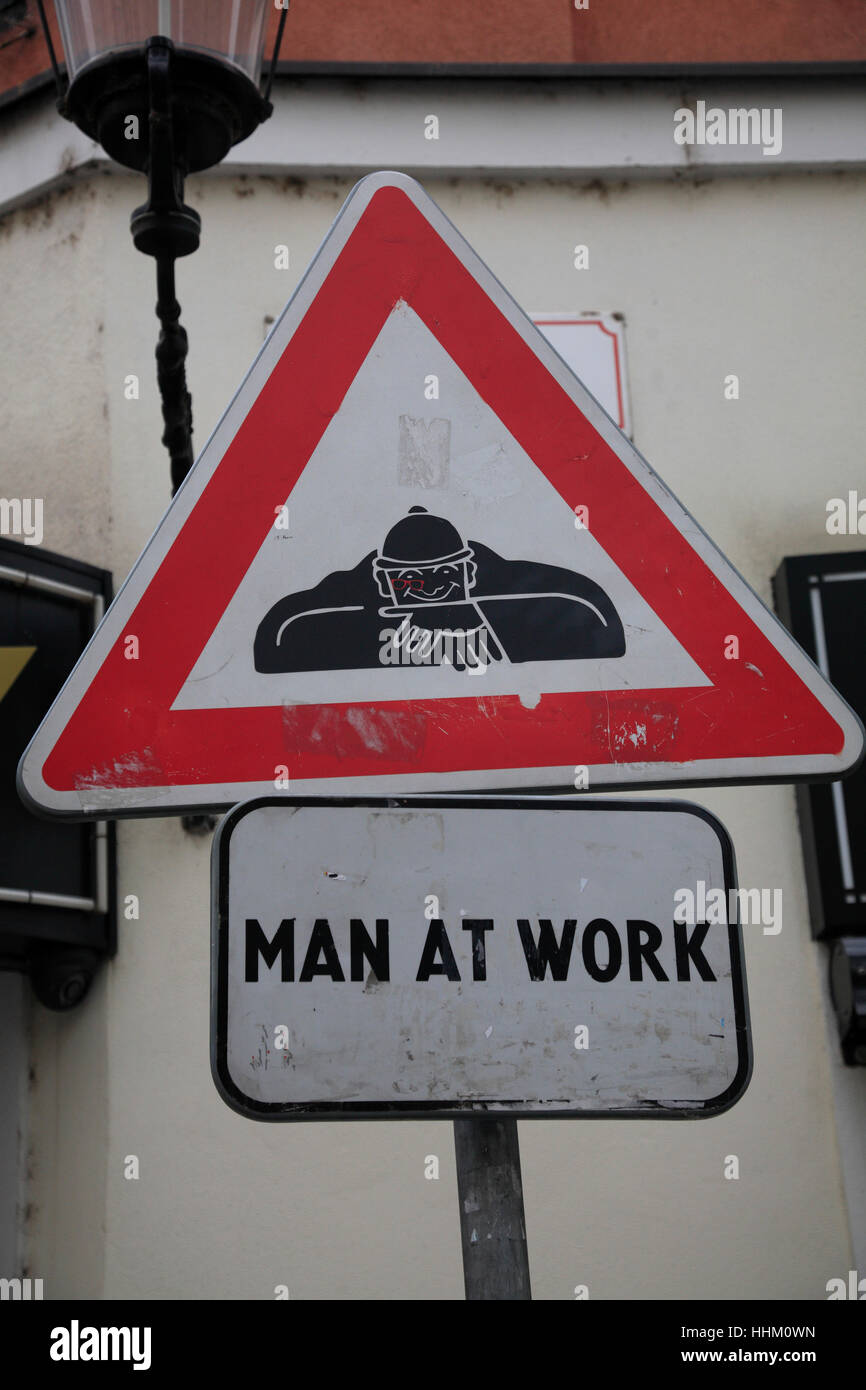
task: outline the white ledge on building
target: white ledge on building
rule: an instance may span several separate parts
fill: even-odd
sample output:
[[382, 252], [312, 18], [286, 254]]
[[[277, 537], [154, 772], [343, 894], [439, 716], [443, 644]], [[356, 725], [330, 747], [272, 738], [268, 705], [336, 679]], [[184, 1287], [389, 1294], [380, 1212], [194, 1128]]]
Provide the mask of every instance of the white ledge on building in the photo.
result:
[[[545, 177], [610, 180], [856, 170], [866, 168], [866, 91], [848, 83], [791, 78], [790, 82], [751, 80], [719, 82], [453, 79], [299, 79], [281, 79], [274, 88], [274, 114], [252, 137], [233, 149], [216, 172], [227, 174], [357, 177], [374, 169], [395, 168], [423, 177]], [[89, 168], [117, 169], [100, 148], [58, 115], [48, 95], [0, 112], [0, 214], [34, 199]], [[678, 144], [674, 137], [678, 109], [711, 109], [781, 111], [781, 148], [766, 154], [762, 143]], [[438, 120], [438, 139], [426, 138], [430, 115]]]

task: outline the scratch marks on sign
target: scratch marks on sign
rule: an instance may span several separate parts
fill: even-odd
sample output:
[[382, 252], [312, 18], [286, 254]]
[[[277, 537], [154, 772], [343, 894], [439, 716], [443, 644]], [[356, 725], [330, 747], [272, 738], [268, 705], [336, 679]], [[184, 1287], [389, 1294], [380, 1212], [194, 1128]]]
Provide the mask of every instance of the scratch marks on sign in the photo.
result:
[[260, 1023], [257, 1027], [258, 1038], [256, 1047], [250, 1058], [249, 1067], [254, 1074], [262, 1071], [267, 1072], [269, 1068], [275, 1065], [279, 1065], [284, 1069], [291, 1067], [293, 1056], [292, 1052], [287, 1048], [276, 1048], [271, 1046], [272, 1034], [267, 1025]]
[[518, 475], [509, 460], [508, 455], [501, 441], [494, 441], [479, 448], [451, 459], [452, 490], [467, 497], [485, 501], [513, 496], [520, 491], [521, 483]]
[[362, 874], [354, 872], [346, 873], [324, 867], [321, 867], [321, 873], [324, 878], [335, 883], [346, 883], [354, 887], [363, 887], [367, 880], [367, 873]]
[[385, 811], [372, 810], [367, 814], [366, 823], [373, 854], [387, 862], [388, 856], [395, 853], [407, 860], [425, 881], [424, 897], [428, 891], [439, 897], [442, 902], [447, 901], [445, 891], [429, 878], [431, 865], [428, 860], [443, 853], [445, 846], [445, 823], [441, 812], [432, 809], [423, 811], [389, 809]]
[[[153, 784], [160, 780], [162, 769], [151, 748], [146, 747], [139, 753], [134, 753], [99, 767], [93, 767], [86, 773], [76, 777], [74, 787], [81, 811], [87, 815], [113, 805], [118, 785], [124, 787], [125, 805], [132, 809], [138, 804], [149, 805], [153, 802]], [[142, 785], [139, 789], [133, 784], [140, 779]]]
[[77, 791], [90, 791], [103, 787], [116, 787], [128, 778], [153, 772], [158, 766], [152, 750], [145, 747], [140, 753], [131, 753], [108, 764], [91, 768], [89, 772], [76, 778], [75, 785]]
[[634, 761], [637, 754], [655, 759], [665, 752], [669, 752], [675, 743], [679, 722], [679, 715], [673, 704], [651, 706], [628, 695], [612, 696], [607, 692], [600, 692], [594, 703], [593, 715], [592, 742], [594, 746], [605, 748], [607, 756], [617, 761]]
[[451, 421], [447, 418], [437, 418], [427, 419], [401, 415], [399, 419], [398, 464], [398, 484], [407, 487], [430, 489], [444, 489], [448, 486], [450, 459]]
[[427, 735], [427, 713], [424, 706], [417, 710], [396, 710], [381, 706], [320, 706], [286, 705], [283, 710], [283, 726], [288, 748], [306, 746], [329, 757], [341, 760], [366, 754], [378, 759], [411, 764], [417, 761], [423, 749]]

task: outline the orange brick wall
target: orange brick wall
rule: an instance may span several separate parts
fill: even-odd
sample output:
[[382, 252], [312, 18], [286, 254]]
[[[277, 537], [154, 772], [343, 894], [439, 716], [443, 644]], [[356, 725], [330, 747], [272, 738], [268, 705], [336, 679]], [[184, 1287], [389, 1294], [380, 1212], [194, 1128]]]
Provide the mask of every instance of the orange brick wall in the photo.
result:
[[[331, 63], [448, 65], [507, 64], [652, 67], [657, 65], [827, 63], [866, 62], [866, 4], [861, 0], [590, 0], [587, 10], [575, 10], [574, 0], [444, 0], [291, 0], [281, 58], [290, 63]], [[10, 94], [48, 70], [48, 59], [38, 22], [36, 0], [29, 0], [26, 22], [0, 32], [0, 94]], [[45, 2], [58, 53], [60, 49], [52, 0]], [[271, 37], [275, 33], [279, 13], [273, 11]]]

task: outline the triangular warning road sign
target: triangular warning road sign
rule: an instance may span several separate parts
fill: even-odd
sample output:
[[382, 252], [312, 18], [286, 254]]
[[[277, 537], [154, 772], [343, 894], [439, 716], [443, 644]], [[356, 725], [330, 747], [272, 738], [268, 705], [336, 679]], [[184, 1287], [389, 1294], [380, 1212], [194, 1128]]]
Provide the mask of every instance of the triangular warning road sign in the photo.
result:
[[840, 776], [858, 762], [863, 742], [860, 722], [646, 464], [420, 187], [400, 174], [376, 174], [358, 184], [222, 420], [22, 759], [18, 780], [24, 797], [59, 815], [144, 814], [231, 804], [276, 788], [306, 793], [630, 786]]

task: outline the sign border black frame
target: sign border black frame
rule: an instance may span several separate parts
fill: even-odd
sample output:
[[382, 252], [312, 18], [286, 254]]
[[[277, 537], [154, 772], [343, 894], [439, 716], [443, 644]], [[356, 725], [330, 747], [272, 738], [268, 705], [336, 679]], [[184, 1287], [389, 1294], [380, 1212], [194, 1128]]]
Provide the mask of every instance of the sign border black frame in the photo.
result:
[[[843, 881], [839, 840], [833, 812], [833, 781], [824, 783], [798, 783], [795, 788], [812, 938], [831, 945], [841, 936], [866, 936], [866, 902], [846, 902]], [[820, 595], [828, 576], [858, 573], [866, 569], [866, 549], [785, 556], [772, 578], [777, 613], [813, 663], [818, 664], [815, 627], [810, 602], [813, 575]], [[861, 770], [859, 764], [846, 777]]]
[[[107, 854], [107, 906], [105, 911], [55, 907], [31, 903], [0, 903], [0, 957], [6, 962], [2, 969], [23, 971], [32, 951], [39, 947], [74, 950], [78, 948], [95, 951], [100, 959], [115, 957], [117, 950], [117, 864], [115, 816], [98, 814], [85, 817], [67, 818], [67, 823], [87, 832], [85, 840], [93, 874], [94, 840], [97, 823], [104, 823]], [[27, 592], [31, 576], [69, 584], [91, 591], [95, 599], [101, 597], [106, 611], [113, 599], [113, 579], [111, 571], [67, 555], [2, 535], [0, 539], [0, 567], [21, 572], [24, 577], [18, 587]], [[59, 820], [20, 796], [16, 773], [15, 789], [23, 809], [33, 817], [33, 835], [37, 837], [42, 821]], [[21, 944], [21, 953], [9, 951], [9, 941]], [[76, 600], [57, 595], [57, 599], [75, 604]], [[89, 637], [75, 663], [89, 643]]]
[[212, 845], [211, 976], [211, 1073], [218, 1092], [229, 1107], [247, 1118], [267, 1121], [413, 1119], [453, 1119], [487, 1115], [525, 1119], [693, 1119], [717, 1116], [740, 1100], [751, 1080], [753, 1060], [742, 935], [738, 911], [728, 925], [737, 1040], [738, 1066], [732, 1083], [717, 1097], [694, 1106], [604, 1110], [526, 1110], [527, 1101], [374, 1101], [260, 1102], [243, 1095], [229, 1073], [227, 1059], [228, 994], [228, 905], [230, 844], [234, 829], [248, 814], [268, 806], [415, 809], [466, 809], [610, 811], [683, 812], [698, 816], [711, 826], [718, 838], [722, 854], [727, 902], [737, 885], [734, 848], [727, 830], [713, 814], [695, 803], [677, 800], [601, 800], [526, 797], [418, 796], [309, 797], [267, 796], [237, 804], [221, 822]]

